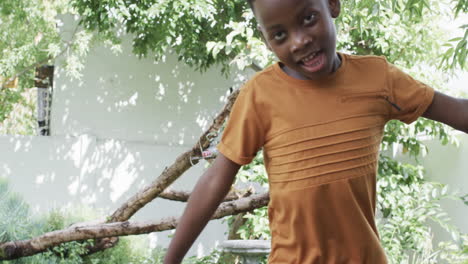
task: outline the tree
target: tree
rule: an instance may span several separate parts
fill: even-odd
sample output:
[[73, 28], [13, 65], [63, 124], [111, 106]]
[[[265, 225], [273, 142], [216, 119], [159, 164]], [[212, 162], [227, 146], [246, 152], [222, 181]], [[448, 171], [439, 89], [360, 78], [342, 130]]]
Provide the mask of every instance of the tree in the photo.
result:
[[[19, 1], [9, 0], [0, 1], [0, 104], [0, 126], [12, 113], [14, 108], [17, 110], [22, 108], [31, 109], [31, 101], [27, 99], [32, 96], [27, 90], [34, 87], [35, 70], [44, 65], [54, 64], [57, 59], [65, 60], [66, 74], [72, 78], [79, 78], [83, 67], [82, 60], [87, 54], [91, 45], [98, 40], [98, 36], [77, 26], [70, 32], [64, 30], [63, 16], [77, 16], [76, 12], [68, 2], [63, 0], [52, 1], [36, 0], [23, 0]], [[25, 114], [13, 119], [27, 125], [11, 125], [11, 122], [6, 122], [4, 131], [10, 133], [33, 134], [34, 130], [31, 124], [37, 120], [31, 115]]]
[[[202, 71], [214, 65], [220, 65], [224, 74], [229, 75], [232, 66], [242, 70], [249, 67], [257, 71], [273, 62], [274, 58], [263, 44], [256, 30], [256, 23], [252, 13], [248, 8], [244, 0], [178, 0], [174, 1], [162, 0], [134, 1], [112, 0], [103, 1], [73, 0], [68, 10], [80, 15], [79, 26], [89, 32], [94, 32], [97, 39], [118, 44], [123, 33], [133, 34], [134, 53], [142, 57], [153, 56], [156, 60], [168, 52], [176, 53], [180, 61]], [[450, 42], [453, 49], [443, 50], [443, 33], [438, 29], [437, 20], [443, 14], [440, 1], [428, 0], [417, 0], [405, 2], [396, 0], [354, 0], [342, 2], [344, 10], [337, 21], [338, 29], [339, 50], [360, 54], [370, 54], [386, 56], [392, 62], [411, 71], [430, 82], [429, 78], [418, 73], [418, 68], [422, 65], [435, 68], [442, 64], [446, 68], [465, 67], [467, 34]], [[162, 193], [164, 189], [191, 166], [188, 162], [189, 155], [201, 155], [197, 146], [183, 154], [148, 187], [138, 193], [108, 218], [108, 222], [124, 222], [116, 225], [131, 226], [125, 223], [136, 211]], [[379, 198], [379, 208], [389, 224], [400, 213], [401, 205], [393, 203], [386, 198], [400, 194], [396, 188], [385, 189], [384, 182], [400, 181], [401, 185], [417, 193], [417, 187], [427, 183], [420, 176], [420, 170], [397, 163], [391, 158], [382, 156], [380, 163], [380, 176], [379, 183], [383, 192], [387, 191], [388, 196]], [[382, 146], [384, 150], [389, 148], [394, 144], [399, 144], [412, 156], [417, 157], [426, 149], [416, 136], [421, 133], [426, 133], [447, 143], [451, 140], [446, 127], [428, 120], [421, 119], [409, 128], [398, 122], [390, 122], [386, 128], [386, 133]], [[28, 248], [12, 247], [12, 243], [0, 244], [0, 257], [8, 258], [24, 256]], [[207, 133], [218, 132], [229, 110], [224, 109]], [[453, 14], [465, 13], [467, 9], [467, 0], [459, 0], [451, 3], [454, 7]], [[408, 248], [416, 243], [408, 243], [391, 251], [397, 254], [408, 249], [412, 249], [418, 252], [419, 248]], [[204, 149], [210, 144], [202, 134], [200, 141]], [[96, 233], [88, 232], [87, 236], [80, 236], [79, 239], [96, 238]], [[261, 208], [264, 203], [256, 203], [248, 209]], [[108, 240], [93, 249], [104, 249]], [[98, 237], [127, 234], [115, 232]], [[228, 109], [235, 99], [235, 93], [228, 102]], [[395, 176], [400, 175], [411, 175], [402, 179]], [[113, 224], [101, 225], [102, 230]], [[260, 157], [255, 165], [263, 163]], [[253, 176], [264, 181], [257, 173]], [[249, 219], [259, 219], [251, 214]], [[33, 64], [41, 59], [33, 59]], [[351, 13], [346, 10], [358, 10]], [[421, 226], [422, 234], [426, 230]], [[8, 251], [16, 248], [20, 251]], [[252, 168], [246, 166], [244, 171]], [[10, 70], [9, 75], [16, 70]]]

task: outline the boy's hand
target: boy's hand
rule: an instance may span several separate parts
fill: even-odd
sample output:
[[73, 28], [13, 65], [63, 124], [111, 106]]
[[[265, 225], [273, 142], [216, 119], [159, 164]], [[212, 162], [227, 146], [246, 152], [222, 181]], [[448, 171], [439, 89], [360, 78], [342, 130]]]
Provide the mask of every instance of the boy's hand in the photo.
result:
[[433, 100], [431, 104], [425, 112], [423, 116], [430, 119], [441, 122], [450, 126], [458, 130], [468, 133], [468, 99], [461, 99], [452, 97], [436, 91]]

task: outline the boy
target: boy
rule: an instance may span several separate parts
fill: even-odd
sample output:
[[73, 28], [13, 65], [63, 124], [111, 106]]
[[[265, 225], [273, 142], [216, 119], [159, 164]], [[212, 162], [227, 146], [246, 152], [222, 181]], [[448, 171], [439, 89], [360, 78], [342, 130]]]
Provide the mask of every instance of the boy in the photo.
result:
[[391, 119], [398, 119], [409, 124], [421, 116], [442, 122], [468, 133], [468, 100], [454, 98], [444, 95], [413, 79], [379, 57], [369, 56], [355, 56], [335, 53], [336, 35], [333, 21], [340, 13], [340, 0], [249, 0], [258, 22], [260, 30], [268, 47], [276, 54], [280, 62], [259, 73], [243, 87], [232, 111], [228, 124], [218, 147], [220, 154], [195, 187], [165, 258], [165, 264], [179, 263], [228, 191], [240, 166], [251, 161], [259, 149], [263, 147], [270, 188], [269, 218], [272, 235], [272, 249], [268, 263], [295, 264], [326, 263], [365, 263], [374, 264], [387, 263], [384, 251], [380, 245], [374, 218], [376, 198], [376, 168], [379, 148], [384, 126]]

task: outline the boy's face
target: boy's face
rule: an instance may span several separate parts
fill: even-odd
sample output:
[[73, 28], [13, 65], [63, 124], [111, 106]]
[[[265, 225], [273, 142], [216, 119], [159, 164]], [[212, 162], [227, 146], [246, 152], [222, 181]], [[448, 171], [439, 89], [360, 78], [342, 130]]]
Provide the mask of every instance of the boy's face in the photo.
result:
[[315, 80], [325, 76], [336, 70], [340, 62], [336, 52], [336, 34], [333, 19], [339, 15], [340, 9], [340, 4], [339, 0], [256, 0], [253, 2], [255, 14], [259, 23], [259, 27], [268, 46], [285, 66], [284, 70], [291, 76], [301, 79], [310, 79]]

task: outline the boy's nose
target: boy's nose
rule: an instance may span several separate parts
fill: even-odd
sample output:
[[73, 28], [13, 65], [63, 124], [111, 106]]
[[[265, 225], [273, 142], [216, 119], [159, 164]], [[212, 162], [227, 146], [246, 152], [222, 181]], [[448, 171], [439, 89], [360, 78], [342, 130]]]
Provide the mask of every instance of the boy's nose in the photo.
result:
[[290, 48], [292, 53], [296, 53], [309, 45], [312, 41], [311, 35], [310, 37], [309, 35], [302, 33], [304, 32], [297, 31], [299, 32], [295, 32], [291, 39], [292, 41]]

